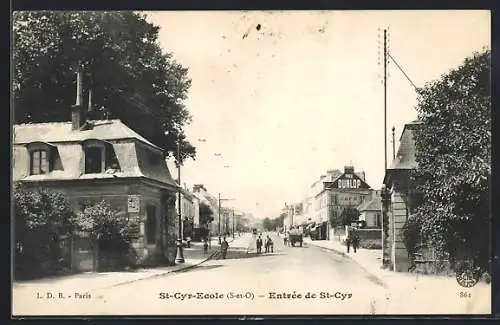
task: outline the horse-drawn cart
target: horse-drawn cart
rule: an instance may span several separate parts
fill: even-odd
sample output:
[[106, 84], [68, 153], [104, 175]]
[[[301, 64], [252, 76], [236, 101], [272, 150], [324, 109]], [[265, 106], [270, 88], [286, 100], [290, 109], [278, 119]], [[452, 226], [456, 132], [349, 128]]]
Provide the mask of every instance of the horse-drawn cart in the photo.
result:
[[288, 239], [292, 247], [295, 247], [295, 243], [299, 243], [300, 247], [302, 247], [303, 240], [303, 236], [302, 232], [296, 229], [293, 229], [289, 231], [289, 239]]

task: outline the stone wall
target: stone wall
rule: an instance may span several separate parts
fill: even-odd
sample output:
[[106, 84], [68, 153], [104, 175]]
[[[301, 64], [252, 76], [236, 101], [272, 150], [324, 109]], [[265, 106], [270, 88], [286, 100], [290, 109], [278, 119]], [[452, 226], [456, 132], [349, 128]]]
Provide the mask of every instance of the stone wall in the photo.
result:
[[382, 230], [380, 229], [359, 229], [358, 232], [359, 237], [360, 241], [360, 246], [361, 248], [372, 249], [381, 249], [382, 247]]

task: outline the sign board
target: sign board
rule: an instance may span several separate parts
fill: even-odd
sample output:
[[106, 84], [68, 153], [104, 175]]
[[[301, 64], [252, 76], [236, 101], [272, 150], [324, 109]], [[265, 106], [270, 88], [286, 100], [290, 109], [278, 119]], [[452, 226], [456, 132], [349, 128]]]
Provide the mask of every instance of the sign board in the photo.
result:
[[332, 185], [336, 188], [343, 189], [358, 189], [362, 188], [365, 189], [370, 187], [356, 175], [354, 174], [346, 173], [337, 179], [337, 181]]
[[138, 195], [129, 195], [127, 201], [127, 212], [136, 212], [136, 213], [140, 212], [140, 196]]

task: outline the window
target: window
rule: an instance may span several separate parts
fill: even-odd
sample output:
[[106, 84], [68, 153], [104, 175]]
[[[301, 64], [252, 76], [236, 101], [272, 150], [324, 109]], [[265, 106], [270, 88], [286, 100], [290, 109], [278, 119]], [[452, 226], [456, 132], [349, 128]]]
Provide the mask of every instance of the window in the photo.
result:
[[86, 148], [85, 149], [85, 173], [99, 173], [103, 172], [103, 148], [99, 147], [90, 146]]
[[147, 209], [146, 230], [146, 238], [147, 244], [155, 244], [156, 242], [156, 230], [157, 226], [156, 219], [156, 207], [152, 205], [148, 205], [146, 211]]
[[49, 172], [49, 161], [48, 157], [47, 150], [35, 150], [31, 151], [31, 157], [30, 174], [33, 175], [45, 174]]

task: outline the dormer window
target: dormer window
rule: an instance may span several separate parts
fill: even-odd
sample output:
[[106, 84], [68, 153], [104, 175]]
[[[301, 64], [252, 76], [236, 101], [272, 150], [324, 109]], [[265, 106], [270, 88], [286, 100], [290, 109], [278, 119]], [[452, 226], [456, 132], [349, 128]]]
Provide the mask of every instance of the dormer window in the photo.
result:
[[106, 173], [113, 173], [121, 170], [112, 144], [106, 141], [100, 140], [88, 140], [84, 142], [85, 165], [85, 174]]
[[31, 165], [30, 166], [30, 175], [36, 175], [45, 174], [49, 172], [49, 158], [47, 150], [38, 149], [36, 150], [31, 151], [30, 156]]
[[43, 142], [33, 142], [26, 145], [29, 155], [29, 175], [41, 175], [49, 173], [55, 166], [54, 165], [58, 160], [58, 155], [57, 148], [53, 145], [49, 143]]
[[85, 148], [85, 173], [102, 173], [104, 169], [104, 153], [103, 155], [104, 148], [96, 146], [90, 146]]

